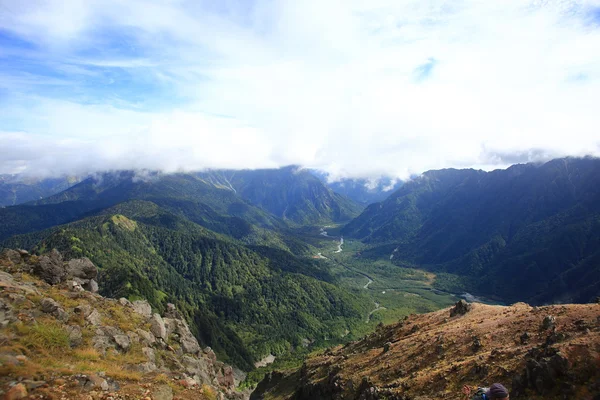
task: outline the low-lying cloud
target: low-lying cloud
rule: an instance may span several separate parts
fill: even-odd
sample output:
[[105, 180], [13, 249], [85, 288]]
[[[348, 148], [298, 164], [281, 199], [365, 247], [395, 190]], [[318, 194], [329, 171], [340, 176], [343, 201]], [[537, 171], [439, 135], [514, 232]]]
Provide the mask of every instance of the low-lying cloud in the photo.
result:
[[348, 176], [370, 178], [385, 175], [402, 178], [430, 169], [446, 167], [500, 168], [515, 162], [538, 161], [561, 156], [600, 155], [600, 115], [597, 111], [600, 82], [600, 29], [599, 1], [441, 1], [285, 1], [223, 2], [218, 5], [200, 2], [61, 0], [29, 2], [6, 0], [0, 6], [0, 128], [0, 173], [23, 173], [33, 175], [81, 174], [110, 169], [160, 169], [171, 171], [209, 168], [258, 168], [296, 164], [325, 170], [335, 177]]

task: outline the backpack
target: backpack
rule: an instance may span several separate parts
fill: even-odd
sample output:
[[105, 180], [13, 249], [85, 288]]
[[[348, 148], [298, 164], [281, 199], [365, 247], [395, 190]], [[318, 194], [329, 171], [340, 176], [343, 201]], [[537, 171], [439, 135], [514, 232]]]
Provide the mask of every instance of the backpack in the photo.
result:
[[480, 388], [482, 387], [478, 388], [474, 395], [471, 398], [471, 400], [490, 400], [488, 396], [487, 397], [488, 388]]

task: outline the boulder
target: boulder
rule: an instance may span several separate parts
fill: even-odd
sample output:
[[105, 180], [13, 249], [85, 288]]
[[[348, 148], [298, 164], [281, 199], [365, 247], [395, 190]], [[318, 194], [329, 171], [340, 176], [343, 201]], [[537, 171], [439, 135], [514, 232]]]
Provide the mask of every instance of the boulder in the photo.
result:
[[40, 303], [42, 311], [46, 313], [52, 314], [57, 311], [60, 307], [60, 306], [56, 301], [51, 298], [43, 298]]
[[94, 311], [90, 305], [84, 304], [80, 304], [80, 305], [75, 307], [74, 310], [75, 313], [80, 315], [81, 317], [86, 318]]
[[132, 303], [132, 306], [135, 312], [149, 319], [152, 315], [152, 309], [149, 303], [145, 300], [137, 300]]
[[472, 307], [473, 306], [464, 300], [459, 300], [455, 305], [450, 311], [450, 317], [453, 317], [457, 315], [463, 315], [470, 311]]
[[132, 307], [132, 303], [127, 299], [123, 297], [122, 297], [118, 299], [119, 304], [120, 304], [125, 307]]
[[5, 251], [3, 255], [10, 261], [14, 264], [20, 264], [22, 260], [21, 259], [21, 254], [17, 251], [10, 249], [9, 249]]
[[156, 313], [152, 315], [151, 321], [151, 325], [150, 329], [152, 334], [156, 337], [158, 338], [167, 339], [167, 333], [166, 329], [165, 324], [161, 316], [157, 313]]
[[69, 319], [69, 315], [60, 306], [57, 302], [50, 298], [43, 298], [40, 303], [42, 311], [46, 313], [50, 314], [62, 321], [66, 321]]
[[86, 286], [85, 288], [91, 292], [93, 293], [97, 293], [99, 289], [98, 283], [93, 279], [90, 279], [90, 280]]
[[84, 257], [79, 259], [72, 259], [67, 263], [66, 268], [66, 272], [68, 277], [73, 278], [79, 278], [88, 281], [97, 278], [98, 272], [97, 268], [88, 258]]
[[182, 337], [180, 338], [180, 342], [182, 349], [185, 353], [196, 354], [201, 350], [200, 346], [196, 338], [190, 335], [190, 336], [186, 337]]
[[113, 336], [113, 339], [117, 345], [120, 349], [126, 352], [130, 349], [131, 345], [131, 342], [129, 336], [122, 334], [118, 334]]
[[87, 322], [95, 326], [99, 326], [101, 323], [101, 316], [99, 312], [95, 309], [93, 309], [93, 311], [85, 318]]
[[145, 355], [149, 362], [155, 362], [156, 360], [156, 355], [155, 350], [149, 347], [143, 347], [141, 351]]
[[39, 262], [34, 267], [33, 272], [42, 279], [48, 283], [54, 285], [62, 282], [67, 278], [67, 273], [63, 265], [62, 255], [54, 249], [46, 255], [39, 257]]
[[77, 325], [70, 325], [66, 327], [66, 329], [69, 335], [70, 346], [72, 347], [76, 347], [80, 345], [81, 345], [82, 341], [83, 340], [81, 327]]

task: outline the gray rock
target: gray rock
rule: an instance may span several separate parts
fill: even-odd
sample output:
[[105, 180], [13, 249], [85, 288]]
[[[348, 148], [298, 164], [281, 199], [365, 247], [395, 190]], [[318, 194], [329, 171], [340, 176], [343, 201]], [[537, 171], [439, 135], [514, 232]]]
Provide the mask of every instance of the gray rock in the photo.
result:
[[118, 299], [119, 304], [120, 304], [125, 307], [132, 307], [132, 303], [127, 299], [122, 297]]
[[118, 347], [122, 350], [126, 352], [130, 349], [131, 345], [131, 340], [130, 342], [129, 336], [120, 334], [118, 334], [113, 336], [113, 338]]
[[152, 333], [145, 331], [141, 329], [136, 329], [136, 333], [139, 335], [141, 340], [143, 344], [150, 345], [154, 345], [152, 344], [156, 343], [156, 339]]
[[150, 328], [153, 335], [158, 338], [167, 339], [167, 334], [165, 324], [162, 318], [159, 314], [156, 313], [152, 315], [151, 322], [151, 328]]
[[66, 329], [69, 335], [70, 346], [72, 347], [76, 347], [82, 344], [82, 332], [81, 328], [77, 325], [70, 325], [66, 327]]
[[132, 303], [132, 304], [134, 311], [139, 314], [149, 319], [152, 315], [152, 310], [150, 304], [145, 300], [137, 300]]
[[168, 337], [170, 336], [174, 333], [178, 333], [177, 330], [178, 329], [177, 324], [177, 320], [172, 318], [168, 318], [164, 317], [163, 320], [165, 325], [167, 338]]
[[98, 272], [97, 268], [88, 258], [84, 257], [79, 259], [73, 259], [68, 262], [66, 266], [66, 271], [67, 275], [71, 278], [79, 278], [88, 281], [92, 279], [96, 279]]
[[104, 354], [108, 348], [114, 347], [110, 337], [109, 337], [105, 335], [95, 335], [92, 339], [92, 347], [102, 354]]
[[209, 362], [209, 360], [202, 358], [197, 358], [184, 355], [181, 359], [185, 371], [189, 376], [194, 376], [198, 384], [210, 384], [212, 381], [210, 374], [214, 377], [215, 373], [213, 366]]
[[184, 352], [187, 353], [193, 354], [197, 354], [200, 350], [201, 349], [199, 344], [195, 337], [191, 336], [192, 337], [180, 338], [180, 343]]
[[129, 338], [132, 344], [141, 342], [140, 341], [140, 337], [137, 333], [129, 331], [125, 333]]
[[98, 283], [93, 279], [91, 279], [88, 283], [85, 288], [91, 292], [93, 293], [97, 293], [99, 289]]
[[60, 306], [56, 301], [51, 298], [43, 298], [40, 302], [41, 306], [41, 310], [45, 313], [52, 314], [56, 314], [61, 307]]
[[1, 299], [0, 300], [0, 324], [4, 329], [11, 322], [13, 322], [17, 320], [12, 309], [12, 307]]
[[74, 309], [74, 312], [84, 318], [88, 317], [92, 312], [93, 310], [91, 306], [86, 304], [82, 304], [78, 306], [77, 305]]
[[63, 282], [67, 276], [66, 270], [63, 265], [62, 255], [54, 249], [49, 254], [41, 256], [38, 263], [35, 266], [33, 272], [42, 279], [48, 283], [54, 285]]
[[151, 373], [157, 370], [158, 368], [155, 363], [151, 362], [147, 362], [143, 363], [137, 364], [131, 367], [133, 369], [144, 374]]
[[170, 386], [168, 385], [162, 385], [154, 391], [153, 396], [152, 395], [153, 400], [172, 400], [173, 398], [173, 392]]
[[145, 355], [149, 362], [155, 362], [156, 360], [156, 355], [154, 349], [153, 349], [149, 347], [143, 347], [142, 349], [142, 353]]
[[95, 309], [85, 318], [87, 322], [95, 326], [99, 326], [101, 323], [101, 316], [99, 312]]
[[77, 292], [80, 292], [85, 290], [81, 285], [80, 283], [75, 280], [74, 280], [70, 282], [69, 286], [70, 290]]
[[21, 254], [17, 251], [10, 249], [9, 249], [4, 252], [4, 256], [13, 263], [16, 264], [20, 264], [22, 260], [21, 259]]

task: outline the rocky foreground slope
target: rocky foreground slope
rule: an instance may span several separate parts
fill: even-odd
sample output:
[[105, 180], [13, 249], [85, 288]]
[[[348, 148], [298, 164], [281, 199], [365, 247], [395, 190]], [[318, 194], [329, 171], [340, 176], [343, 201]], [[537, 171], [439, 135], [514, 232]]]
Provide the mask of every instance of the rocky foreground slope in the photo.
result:
[[55, 251], [40, 257], [21, 251], [9, 250], [0, 255], [0, 398], [11, 400], [28, 398], [43, 399], [143, 399], [151, 400], [194, 399], [242, 399], [248, 396], [236, 390], [236, 377], [233, 368], [218, 361], [210, 348], [202, 349], [183, 318], [173, 305], [168, 305], [164, 316], [154, 312], [145, 300], [110, 299], [97, 295], [97, 268], [86, 258], [65, 261], [59, 253]]
[[462, 385], [489, 385], [495, 382], [503, 382], [511, 391], [511, 399], [600, 399], [600, 304], [564, 305], [531, 307], [521, 302], [508, 307], [466, 303], [462, 301], [452, 308], [421, 315], [413, 315], [394, 325], [379, 327], [377, 331], [362, 340], [334, 348], [309, 358], [299, 370], [272, 373], [263, 380], [252, 395], [251, 399], [403, 399], [460, 399]]

